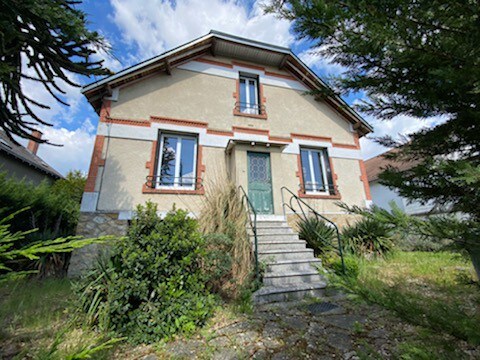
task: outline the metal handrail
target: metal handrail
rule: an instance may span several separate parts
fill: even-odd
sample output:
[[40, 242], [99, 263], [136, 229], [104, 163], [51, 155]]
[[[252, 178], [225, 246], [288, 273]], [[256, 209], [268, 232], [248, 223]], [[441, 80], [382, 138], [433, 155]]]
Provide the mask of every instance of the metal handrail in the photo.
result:
[[[281, 189], [282, 205], [283, 213], [286, 218], [285, 205], [296, 215], [300, 217], [300, 216], [294, 208], [292, 201], [295, 199], [297, 203], [298, 207], [301, 211], [304, 219], [306, 220], [308, 218], [302, 206], [303, 205], [309, 210], [318, 218], [320, 218], [333, 226], [336, 232], [338, 244], [338, 251], [341, 259], [342, 267], [343, 272], [345, 272], [345, 266], [343, 254], [343, 247], [338, 226], [332, 221], [319, 213], [315, 210], [308, 204], [289, 189], [284, 186]], [[291, 194], [289, 202], [287, 204], [284, 200], [284, 190]]]
[[[242, 203], [246, 202], [246, 206], [249, 219], [250, 225], [252, 229], [254, 237], [254, 247], [255, 267], [255, 273], [256, 279], [259, 279], [259, 274], [258, 253], [258, 249], [257, 226], [257, 213], [247, 194], [242, 186], [237, 187], [242, 193]], [[250, 210], [253, 214], [253, 222], [251, 217]]]
[[249, 114], [251, 114], [249, 112], [244, 110], [252, 110], [255, 112], [254, 115], [263, 115], [266, 113], [266, 109], [265, 105], [252, 103], [242, 102], [236, 102], [235, 105], [235, 110], [242, 113]]
[[313, 184], [301, 184], [299, 185], [300, 191], [306, 195], [308, 191], [312, 191], [315, 195], [315, 192], [326, 193], [330, 195], [337, 195], [338, 193], [338, 186], [337, 186], [333, 184], [323, 184], [320, 186], [317, 183]]

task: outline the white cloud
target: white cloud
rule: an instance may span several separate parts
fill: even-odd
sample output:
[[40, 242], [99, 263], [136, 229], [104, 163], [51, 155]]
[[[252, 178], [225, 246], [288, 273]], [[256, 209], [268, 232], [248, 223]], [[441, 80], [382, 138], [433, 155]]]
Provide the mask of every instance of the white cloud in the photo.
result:
[[[39, 103], [49, 106], [49, 110], [41, 108], [31, 104], [31, 110], [42, 120], [55, 125], [59, 125], [63, 121], [70, 123], [74, 117], [80, 110], [83, 97], [80, 91], [80, 87], [73, 86], [60, 79], [56, 81], [57, 86], [65, 92], [64, 95], [56, 90], [53, 90], [55, 94], [70, 106], [66, 106], [57, 101], [47, 90], [42, 83], [33, 80], [22, 78], [21, 83], [22, 90], [25, 95]], [[39, 78], [33, 67], [28, 67], [28, 57], [22, 52], [22, 73], [33, 78]], [[66, 72], [66, 76], [74, 83], [80, 84], [80, 78], [77, 74]]]
[[52, 144], [64, 145], [61, 147], [45, 144], [40, 144], [37, 155], [55, 169], [64, 175], [70, 170], [80, 170], [87, 173], [91, 158], [95, 137], [94, 132], [95, 128], [88, 117], [81, 127], [74, 130], [69, 130], [65, 128], [59, 128], [45, 127], [40, 130], [44, 133], [43, 137], [48, 139]]
[[272, 14], [264, 14], [259, 2], [255, 2], [250, 12], [245, 5], [233, 0], [179, 0], [175, 2], [163, 0], [145, 0], [140, 2], [136, 0], [110, 0], [114, 11], [112, 19], [119, 28], [126, 44], [138, 46], [137, 61], [157, 55], [169, 49], [182, 44], [207, 33], [213, 29], [240, 36], [284, 46], [288, 46], [294, 42], [294, 38], [290, 31], [291, 22], [277, 18]]
[[323, 72], [325, 76], [337, 76], [341, 74], [347, 70], [346, 68], [338, 64], [332, 63], [330, 58], [320, 54], [318, 50], [311, 49], [307, 49], [298, 55], [301, 60], [308, 66], [313, 69]]
[[402, 135], [408, 135], [417, 132], [422, 129], [426, 128], [430, 128], [447, 120], [445, 117], [433, 117], [425, 119], [422, 119], [409, 116], [400, 115], [388, 121], [377, 119], [370, 116], [363, 116], [374, 128], [374, 132], [365, 137], [360, 140], [362, 151], [363, 159], [369, 159], [375, 156], [379, 155], [388, 150], [388, 148], [382, 146], [370, 139], [372, 137], [380, 137], [389, 135], [396, 139], [397, 139]]

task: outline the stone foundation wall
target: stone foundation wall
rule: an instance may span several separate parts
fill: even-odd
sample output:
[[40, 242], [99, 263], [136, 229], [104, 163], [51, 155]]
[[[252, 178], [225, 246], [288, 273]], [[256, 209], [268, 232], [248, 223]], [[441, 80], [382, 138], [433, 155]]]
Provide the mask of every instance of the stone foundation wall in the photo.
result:
[[[92, 238], [109, 235], [118, 236], [123, 236], [127, 234], [128, 220], [118, 220], [118, 213], [102, 213], [96, 212], [94, 213], [81, 213], [77, 227], [76, 234], [85, 238]], [[70, 277], [77, 277], [84, 273], [94, 265], [96, 260], [100, 254], [108, 250], [108, 245], [102, 244], [92, 244], [81, 249], [75, 250], [72, 255], [68, 272]]]

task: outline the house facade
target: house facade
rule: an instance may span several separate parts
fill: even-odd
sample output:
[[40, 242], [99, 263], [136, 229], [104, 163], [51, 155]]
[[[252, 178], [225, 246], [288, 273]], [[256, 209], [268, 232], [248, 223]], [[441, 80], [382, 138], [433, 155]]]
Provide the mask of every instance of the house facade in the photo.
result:
[[[324, 83], [288, 49], [215, 32], [211, 33], [173, 50], [85, 87], [83, 92], [100, 117], [87, 183], [81, 209], [80, 234], [90, 236], [124, 231], [136, 205], [149, 200], [157, 203], [159, 211], [166, 212], [174, 205], [196, 214], [201, 210], [205, 195], [216, 182], [227, 179], [244, 188], [259, 214], [274, 216], [285, 216], [281, 188], [286, 187], [327, 217], [343, 223], [348, 216], [340, 211], [334, 202], [343, 201], [351, 205], [366, 206], [370, 200], [370, 192], [358, 139], [371, 131], [371, 127], [339, 98], [332, 94]], [[311, 90], [319, 91], [317, 95], [309, 94]]]

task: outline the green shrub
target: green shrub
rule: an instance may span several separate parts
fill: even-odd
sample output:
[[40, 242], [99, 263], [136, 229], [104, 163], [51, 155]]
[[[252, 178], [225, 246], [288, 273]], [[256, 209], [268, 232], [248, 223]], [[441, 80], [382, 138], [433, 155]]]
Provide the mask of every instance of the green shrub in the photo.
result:
[[354, 224], [344, 227], [342, 231], [342, 236], [343, 246], [346, 253], [367, 256], [382, 256], [391, 251], [394, 247], [390, 229], [383, 223], [370, 218], [363, 218]]
[[307, 245], [314, 250], [315, 255], [320, 255], [328, 253], [333, 249], [333, 244], [336, 240], [336, 234], [334, 228], [330, 227], [327, 223], [316, 217], [308, 217], [308, 218], [300, 220], [298, 224], [299, 230], [299, 237], [307, 242]]
[[213, 292], [219, 294], [225, 298], [229, 298], [231, 294], [230, 287], [233, 286], [231, 277], [232, 267], [234, 260], [232, 254], [232, 250], [234, 246], [234, 242], [231, 237], [224, 234], [208, 234], [204, 236], [205, 242], [205, 251], [203, 256], [202, 267], [205, 273], [208, 288]]
[[187, 212], [175, 209], [169, 212], [163, 220], [158, 217], [156, 205], [148, 203], [144, 206], [138, 206], [136, 214], [129, 229], [127, 238], [112, 249], [111, 265], [91, 276], [83, 287], [84, 304], [83, 309], [90, 312], [91, 318], [96, 321], [103, 320], [108, 313], [108, 323], [104, 322], [112, 330], [129, 338], [132, 343], [148, 343], [172, 336], [177, 333], [188, 333], [194, 331], [195, 327], [203, 324], [213, 311], [215, 300], [205, 287], [206, 277], [202, 271], [201, 264], [205, 254], [204, 240], [197, 228], [197, 221], [188, 217]]

